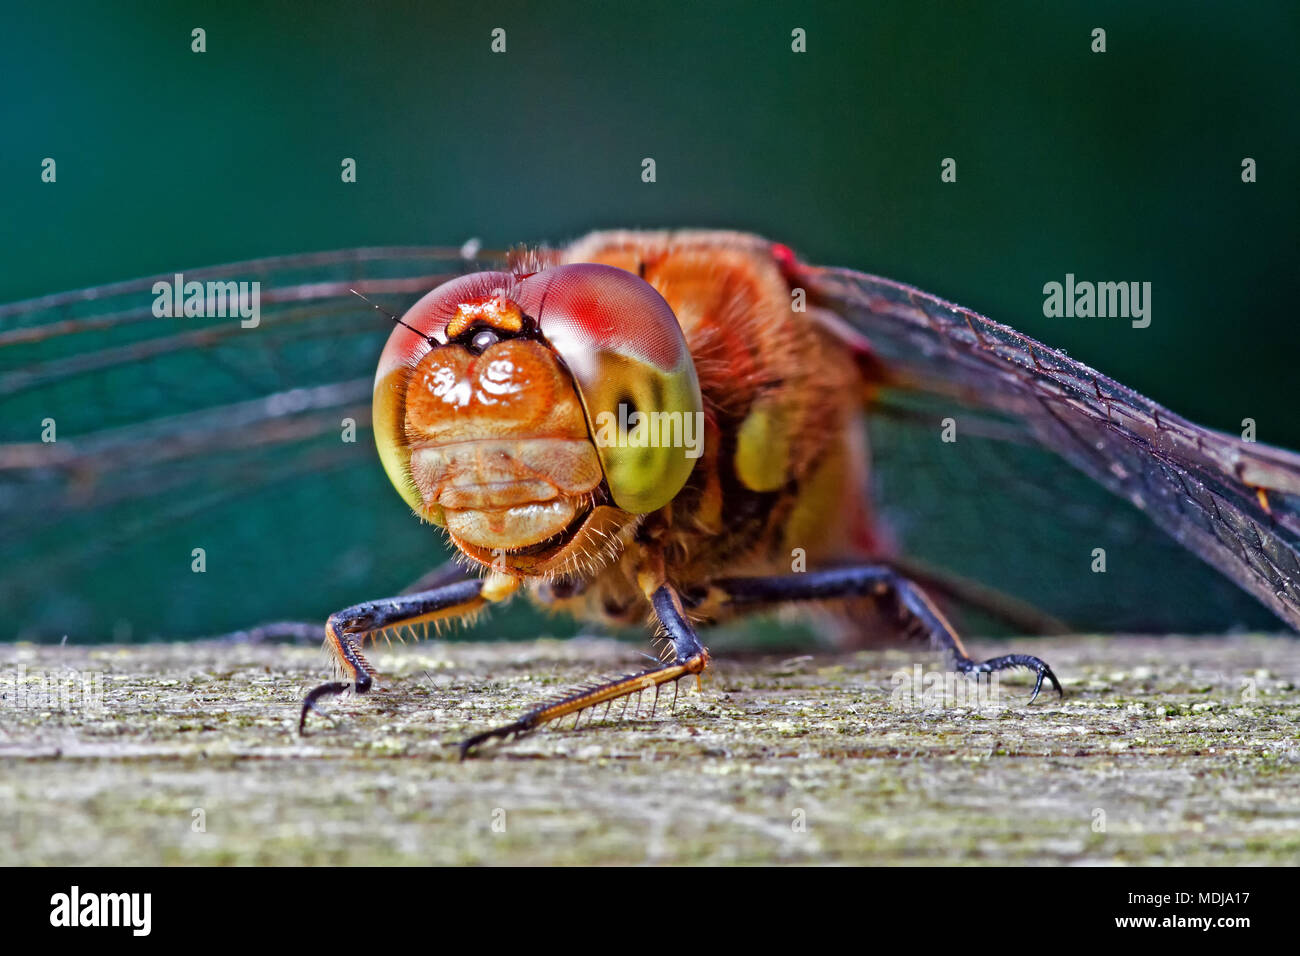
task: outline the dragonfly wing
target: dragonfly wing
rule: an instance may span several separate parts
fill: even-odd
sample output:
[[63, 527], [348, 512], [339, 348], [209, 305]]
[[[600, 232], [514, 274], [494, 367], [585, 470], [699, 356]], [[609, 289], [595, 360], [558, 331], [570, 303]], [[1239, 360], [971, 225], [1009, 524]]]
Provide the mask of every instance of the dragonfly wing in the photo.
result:
[[1295, 630], [1300, 630], [1300, 455], [1197, 426], [1108, 377], [1008, 327], [907, 285], [847, 270], [794, 265], [790, 281], [807, 289], [813, 317], [885, 373], [885, 384], [902, 390], [943, 396], [964, 407], [991, 410], [1022, 426], [1031, 438], [1144, 512], [1172, 537], [1252, 595]]
[[[390, 501], [368, 433], [374, 366], [392, 323], [350, 290], [397, 314], [430, 289], [455, 275], [496, 265], [499, 256], [461, 249], [406, 247], [303, 254], [183, 271], [184, 282], [259, 282], [260, 316], [254, 328], [240, 315], [159, 317], [155, 284], [176, 278], [167, 274], [0, 306], [0, 564], [0, 610], [18, 635], [203, 634], [238, 627], [267, 616], [325, 613], [340, 596], [303, 602], [302, 580], [339, 572], [317, 566], [331, 549], [324, 529], [337, 522], [361, 523], [367, 497]], [[435, 536], [409, 520], [429, 554], [407, 572], [411, 580], [440, 559]], [[206, 548], [207, 571], [195, 572], [190, 553]], [[335, 541], [350, 540], [342, 526]]]

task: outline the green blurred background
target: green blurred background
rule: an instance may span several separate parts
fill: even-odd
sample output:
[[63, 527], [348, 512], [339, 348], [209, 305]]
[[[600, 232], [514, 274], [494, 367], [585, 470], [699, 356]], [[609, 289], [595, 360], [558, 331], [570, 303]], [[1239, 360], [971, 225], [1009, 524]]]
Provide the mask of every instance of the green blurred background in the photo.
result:
[[[812, 262], [850, 266], [913, 283], [1006, 322], [1096, 367], [1198, 422], [1234, 432], [1251, 416], [1263, 441], [1300, 448], [1295, 403], [1299, 122], [1296, 54], [1300, 7], [1293, 3], [1239, 5], [830, 3], [651, 3], [637, 4], [47, 4], [1, 14], [0, 189], [5, 235], [0, 301], [255, 256], [376, 244], [559, 242], [598, 227], [710, 226], [754, 230], [790, 244]], [[120, 619], [140, 622], [117, 635], [213, 632], [265, 617], [312, 616], [408, 582], [421, 569], [370, 562], [350, 577], [330, 566], [313, 575], [313, 590], [292, 587], [293, 576], [251, 585], [267, 598], [257, 606], [181, 607], [151, 621], [146, 603], [97, 596], [78, 609], [34, 615], [20, 634], [44, 637], [71, 623], [88, 639], [107, 636]], [[1154, 321], [1140, 331], [1124, 320], [1044, 318], [1042, 285], [1070, 272], [1081, 279], [1151, 281]], [[373, 467], [378, 511], [348, 515], [337, 539], [360, 542], [418, 533]], [[358, 183], [340, 183], [339, 161], [357, 158]], [[57, 158], [58, 184], [40, 182], [40, 160]], [[207, 29], [207, 53], [190, 53], [190, 29]], [[1258, 183], [1241, 183], [1241, 159], [1258, 161]], [[957, 159], [957, 183], [940, 182], [942, 158]], [[1107, 53], [1090, 53], [1092, 28], [1106, 29]], [[494, 27], [507, 30], [507, 54], [489, 51]], [[792, 28], [807, 30], [807, 53], [791, 52]], [[642, 158], [656, 159], [657, 183], [641, 182]], [[117, 594], [120, 582], [78, 583]]]

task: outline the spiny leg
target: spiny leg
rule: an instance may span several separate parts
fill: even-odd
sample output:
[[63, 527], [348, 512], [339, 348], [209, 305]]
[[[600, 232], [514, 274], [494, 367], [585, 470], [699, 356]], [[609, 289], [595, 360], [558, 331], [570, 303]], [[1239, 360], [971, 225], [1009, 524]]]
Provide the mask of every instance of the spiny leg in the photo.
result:
[[494, 574], [484, 579], [469, 579], [443, 585], [426, 591], [355, 605], [332, 614], [326, 624], [326, 646], [330, 651], [340, 672], [349, 679], [324, 683], [308, 693], [302, 703], [298, 733], [304, 734], [307, 715], [321, 698], [339, 694], [351, 688], [359, 695], [371, 689], [376, 672], [360, 651], [365, 640], [389, 627], [410, 625], [469, 614], [489, 602], [503, 599], [519, 587], [516, 579]]
[[891, 567], [883, 565], [867, 565], [780, 576], [720, 579], [712, 583], [728, 597], [732, 605], [827, 600], [839, 598], [893, 595], [900, 607], [925, 628], [934, 646], [951, 653], [956, 671], [969, 674], [987, 673], [1021, 667], [1034, 671], [1037, 677], [1030, 702], [1036, 699], [1046, 678], [1062, 697], [1063, 690], [1051, 668], [1038, 657], [1020, 654], [1009, 654], [978, 662], [969, 656], [952, 626], [922, 590]]
[[651, 593], [651, 603], [656, 617], [664, 629], [674, 651], [673, 662], [584, 688], [531, 709], [512, 723], [474, 735], [460, 744], [460, 755], [463, 760], [476, 748], [490, 739], [522, 735], [547, 722], [606, 703], [606, 714], [611, 703], [620, 697], [625, 698], [625, 709], [629, 696], [654, 688], [657, 702], [660, 686], [670, 681], [675, 682], [686, 676], [701, 674], [709, 664], [709, 654], [683, 612], [680, 599], [672, 587], [664, 583]]
[[[217, 635], [204, 639], [218, 642], [247, 644], [280, 643], [311, 644], [319, 641], [322, 628], [320, 622], [296, 621], [275, 621]], [[465, 581], [468, 575], [464, 567], [453, 562], [449, 562], [422, 576], [402, 591], [403, 595], [432, 591], [445, 585]]]

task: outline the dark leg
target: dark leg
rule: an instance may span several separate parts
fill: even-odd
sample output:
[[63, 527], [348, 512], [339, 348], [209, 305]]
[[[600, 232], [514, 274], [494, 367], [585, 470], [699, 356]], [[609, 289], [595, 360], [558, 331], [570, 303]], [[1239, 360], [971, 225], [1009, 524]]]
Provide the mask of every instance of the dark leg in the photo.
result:
[[460, 583], [473, 575], [463, 566], [452, 561], [444, 564], [425, 574], [398, 592], [403, 595], [414, 594], [435, 590], [450, 584]]
[[688, 675], [702, 673], [709, 664], [709, 655], [690, 623], [686, 620], [677, 594], [669, 585], [663, 585], [653, 592], [651, 602], [656, 616], [672, 644], [675, 660], [660, 666], [585, 688], [535, 707], [510, 724], [474, 735], [460, 744], [460, 755], [463, 760], [476, 748], [490, 739], [522, 735], [549, 721], [571, 714], [579, 715], [582, 711], [602, 703], [608, 707], [612, 701], [653, 688], [658, 696], [660, 686], [670, 681], [675, 682]]
[[462, 616], [475, 610], [491, 599], [485, 593], [488, 581], [475, 578], [444, 585], [431, 590], [353, 606], [331, 615], [326, 624], [326, 646], [331, 652], [340, 675], [347, 679], [325, 683], [310, 691], [303, 700], [298, 733], [304, 734], [307, 715], [321, 698], [342, 693], [351, 687], [359, 694], [370, 690], [376, 672], [360, 651], [364, 641], [387, 628]]
[[935, 647], [951, 653], [956, 671], [964, 673], [986, 673], [1020, 667], [1036, 671], [1037, 678], [1030, 702], [1037, 698], [1045, 677], [1062, 697], [1062, 688], [1049, 666], [1037, 657], [1019, 654], [1006, 655], [978, 662], [970, 658], [952, 626], [921, 589], [890, 567], [881, 564], [770, 577], [732, 578], [718, 580], [712, 583], [727, 595], [732, 605], [781, 603], [855, 597], [893, 597], [910, 617], [924, 627]]

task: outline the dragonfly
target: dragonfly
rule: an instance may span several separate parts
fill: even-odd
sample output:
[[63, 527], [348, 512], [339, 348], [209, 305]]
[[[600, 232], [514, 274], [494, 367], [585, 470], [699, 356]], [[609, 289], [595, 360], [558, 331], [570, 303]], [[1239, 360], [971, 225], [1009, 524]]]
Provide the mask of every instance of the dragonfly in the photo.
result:
[[[366, 657], [366, 644], [395, 630], [470, 618], [523, 592], [540, 606], [604, 624], [652, 626], [662, 642], [653, 667], [578, 688], [463, 742], [462, 752], [701, 674], [711, 664], [701, 628], [787, 604], [829, 609], [828, 628], [851, 645], [918, 635], [946, 652], [956, 670], [975, 674], [1027, 667], [1039, 689], [1061, 684], [1045, 661], [1024, 652], [983, 659], [969, 654], [952, 619], [998, 620], [1021, 634], [1060, 627], [1048, 610], [1104, 626], [1159, 629], [1201, 595], [1220, 623], [1260, 623], [1259, 607], [1300, 630], [1300, 455], [1198, 426], [1066, 355], [974, 312], [890, 279], [805, 263], [783, 244], [741, 233], [600, 231], [558, 249], [378, 248], [277, 257], [131, 281], [0, 306], [0, 509], [6, 529], [0, 603], [21, 637], [120, 626], [115, 613], [178, 636], [226, 615], [264, 615], [267, 600], [321, 607], [371, 550], [410, 572], [411, 588], [331, 613], [323, 631], [337, 674], [303, 699], [299, 730], [327, 696], [370, 690], [379, 674]], [[178, 307], [188, 284], [256, 282], [261, 306], [257, 320]], [[1129, 556], [1146, 575], [1086, 573], [1102, 544]], [[1044, 582], [1037, 549], [1055, 540], [1077, 567]], [[446, 549], [459, 560], [424, 576], [422, 565]], [[393, 498], [392, 518], [374, 518], [372, 497]], [[1138, 588], [1120, 599], [1115, 580]]]

